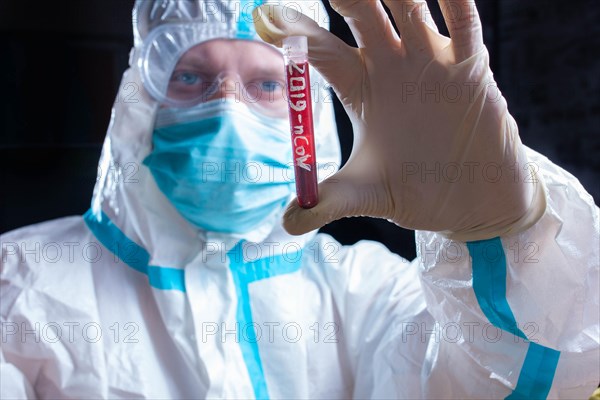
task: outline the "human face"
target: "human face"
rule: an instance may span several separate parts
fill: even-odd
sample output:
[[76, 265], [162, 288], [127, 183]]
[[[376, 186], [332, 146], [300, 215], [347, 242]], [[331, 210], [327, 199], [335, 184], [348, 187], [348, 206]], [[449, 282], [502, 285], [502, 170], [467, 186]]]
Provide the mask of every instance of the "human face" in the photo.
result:
[[266, 115], [276, 117], [285, 117], [287, 112], [287, 103], [285, 97], [285, 72], [282, 54], [265, 44], [254, 41], [218, 39], [203, 43], [192, 48], [183, 55], [175, 67], [169, 82], [167, 96], [173, 103], [187, 107], [212, 100], [227, 99], [245, 103]]

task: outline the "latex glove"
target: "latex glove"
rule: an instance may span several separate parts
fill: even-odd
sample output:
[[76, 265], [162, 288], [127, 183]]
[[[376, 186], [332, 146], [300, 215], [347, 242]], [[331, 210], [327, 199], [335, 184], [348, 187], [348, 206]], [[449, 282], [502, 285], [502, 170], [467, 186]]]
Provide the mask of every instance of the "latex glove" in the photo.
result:
[[467, 0], [441, 0], [440, 4], [452, 39], [440, 35], [429, 15], [426, 3], [398, 0], [386, 0], [400, 31], [399, 39], [380, 1], [350, 0], [330, 0], [332, 7], [346, 18], [359, 46], [352, 48], [305, 16], [293, 10], [270, 5], [260, 7], [254, 11], [256, 30], [264, 40], [280, 47], [285, 36], [304, 35], [309, 38], [309, 62], [320, 71], [336, 92], [353, 124], [354, 146], [349, 161], [339, 172], [319, 185], [320, 203], [312, 209], [302, 210], [294, 200], [284, 215], [284, 226], [291, 234], [301, 234], [346, 216], [370, 216], [388, 219], [405, 228], [440, 232], [456, 240], [478, 240], [517, 232], [530, 226], [540, 218], [545, 209], [544, 191], [535, 174], [535, 165], [528, 164], [515, 121], [508, 112], [506, 102], [494, 82], [482, 37], [481, 24], [474, 2]]

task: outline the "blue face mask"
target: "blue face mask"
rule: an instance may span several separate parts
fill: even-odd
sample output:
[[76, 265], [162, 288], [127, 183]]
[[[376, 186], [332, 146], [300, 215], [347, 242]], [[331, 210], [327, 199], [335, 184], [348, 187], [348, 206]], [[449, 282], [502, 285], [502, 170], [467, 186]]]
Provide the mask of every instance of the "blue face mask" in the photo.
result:
[[153, 151], [143, 162], [150, 170], [159, 188], [184, 218], [197, 227], [210, 231], [226, 233], [246, 233], [270, 221], [274, 223], [293, 192], [294, 182], [291, 145], [289, 138], [289, 124], [287, 120], [259, 116], [243, 105], [230, 101], [218, 100], [187, 109], [159, 109], [153, 137]]

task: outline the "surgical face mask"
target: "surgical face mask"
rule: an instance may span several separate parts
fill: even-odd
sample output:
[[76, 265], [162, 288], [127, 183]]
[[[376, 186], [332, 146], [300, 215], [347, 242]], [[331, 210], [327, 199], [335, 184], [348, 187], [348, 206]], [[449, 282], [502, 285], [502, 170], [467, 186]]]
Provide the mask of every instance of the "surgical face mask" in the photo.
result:
[[289, 127], [287, 119], [267, 118], [236, 102], [220, 99], [185, 109], [164, 108], [159, 110], [153, 136], [153, 151], [143, 162], [150, 170], [159, 188], [184, 218], [194, 225], [205, 230], [224, 233], [246, 233], [266, 223], [274, 224], [290, 197], [294, 186], [291, 147], [289, 141]]

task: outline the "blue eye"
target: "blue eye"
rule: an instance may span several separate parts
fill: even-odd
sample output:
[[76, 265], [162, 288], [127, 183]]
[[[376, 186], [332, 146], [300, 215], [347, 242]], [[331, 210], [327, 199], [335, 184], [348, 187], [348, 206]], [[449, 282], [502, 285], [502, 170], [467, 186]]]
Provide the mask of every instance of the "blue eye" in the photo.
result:
[[281, 83], [277, 81], [265, 81], [261, 83], [261, 86], [262, 90], [269, 92], [273, 92], [283, 87]]
[[194, 85], [200, 82], [200, 77], [196, 74], [188, 72], [182, 72], [174, 75], [174, 80], [175, 80], [186, 85]]

